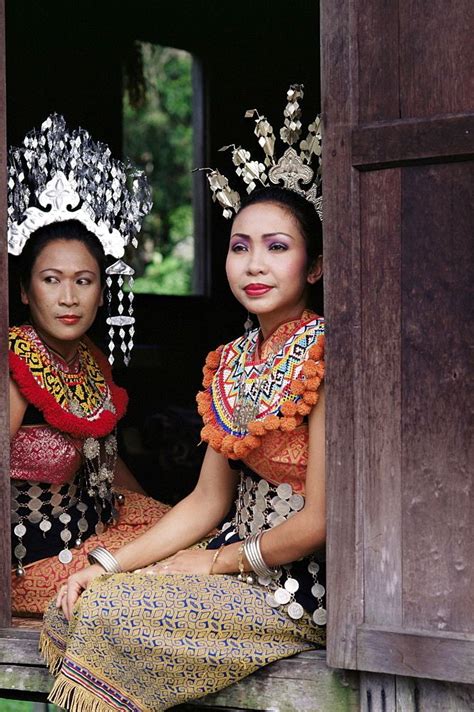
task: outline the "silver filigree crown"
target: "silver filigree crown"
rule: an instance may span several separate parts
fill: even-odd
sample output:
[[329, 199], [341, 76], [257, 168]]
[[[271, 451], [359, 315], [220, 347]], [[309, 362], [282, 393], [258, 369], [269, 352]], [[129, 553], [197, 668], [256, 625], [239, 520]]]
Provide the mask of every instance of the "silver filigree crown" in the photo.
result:
[[152, 207], [150, 187], [144, 173], [130, 164], [112, 158], [110, 149], [106, 144], [93, 141], [89, 133], [83, 129], [68, 131], [64, 117], [53, 113], [43, 123], [40, 130], [29, 131], [20, 147], [11, 147], [8, 156], [8, 251], [14, 255], [19, 255], [31, 234], [39, 228], [60, 221], [77, 219], [100, 240], [106, 254], [118, 258], [123, 255], [125, 246], [130, 243], [136, 246], [136, 236], [140, 230], [143, 219]]
[[[293, 147], [300, 139], [302, 130], [300, 101], [304, 96], [303, 85], [292, 84], [287, 93], [287, 104], [284, 111], [284, 125], [280, 131], [280, 139], [289, 146], [277, 161], [275, 157], [275, 137], [273, 129], [266, 117], [260, 115], [256, 109], [246, 111], [245, 118], [255, 118], [256, 125], [254, 132], [265, 155], [263, 163], [258, 160], [253, 160], [249, 151], [235, 145], [225, 146], [219, 151], [232, 150], [232, 158], [237, 174], [243, 181], [249, 195], [258, 185], [266, 187], [270, 184], [279, 185], [302, 196], [313, 204], [322, 221], [321, 124], [319, 114], [308, 127], [307, 136], [299, 142], [299, 151]], [[224, 217], [229, 218], [239, 210], [241, 202], [240, 194], [230, 187], [228, 179], [216, 169], [203, 169], [209, 171], [207, 178], [211, 187], [213, 201], [219, 203], [223, 210]], [[315, 158], [317, 163], [314, 169], [310, 165]]]

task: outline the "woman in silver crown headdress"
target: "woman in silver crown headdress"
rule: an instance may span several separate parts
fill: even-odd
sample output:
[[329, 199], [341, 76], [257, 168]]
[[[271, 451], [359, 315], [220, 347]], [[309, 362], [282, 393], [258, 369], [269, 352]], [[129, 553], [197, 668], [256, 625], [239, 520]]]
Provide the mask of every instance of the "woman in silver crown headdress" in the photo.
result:
[[[310, 291], [322, 278], [321, 225], [313, 203], [287, 189], [269, 188], [252, 194], [239, 210], [232, 225], [227, 262], [228, 283], [239, 302], [259, 319], [259, 329], [246, 322], [246, 334], [208, 354], [204, 371], [203, 391], [198, 395], [198, 407], [204, 422], [202, 438], [208, 445], [197, 488], [138, 539], [112, 553], [102, 548], [90, 552], [91, 566], [71, 576], [47, 612], [40, 646], [56, 679], [50, 700], [73, 711], [163, 710], [219, 690], [275, 660], [324, 644], [324, 562], [325, 516], [323, 357], [324, 353], [324, 320], [310, 309]], [[205, 546], [194, 546], [215, 526], [219, 532]]]
[[[88, 552], [100, 543], [115, 548], [155, 522], [167, 508], [145, 496], [142, 489], [117, 455], [116, 426], [126, 409], [127, 394], [113, 383], [108, 361], [86, 335], [103, 300], [106, 272], [106, 253], [119, 252], [126, 239], [110, 232], [111, 225], [99, 220], [100, 206], [87, 198], [77, 168], [86, 157], [91, 161], [107, 152], [106, 147], [94, 143], [85, 131], [69, 133], [61, 117], [53, 116], [44, 123], [41, 131], [27, 135], [23, 147], [11, 149], [9, 167], [9, 250], [20, 258], [21, 299], [30, 312], [27, 323], [9, 329], [12, 524], [12, 553], [14, 568], [12, 579], [12, 608], [16, 614], [41, 614], [63, 580], [86, 564]], [[108, 185], [107, 175], [99, 169], [95, 173], [96, 192]], [[120, 177], [121, 165], [108, 157], [110, 168]]]

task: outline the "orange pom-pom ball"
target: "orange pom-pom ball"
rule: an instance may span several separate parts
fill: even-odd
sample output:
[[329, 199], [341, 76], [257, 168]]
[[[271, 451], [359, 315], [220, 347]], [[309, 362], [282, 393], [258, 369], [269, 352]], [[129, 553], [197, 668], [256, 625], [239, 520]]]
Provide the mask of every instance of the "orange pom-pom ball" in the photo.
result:
[[303, 394], [303, 398], [304, 402], [310, 405], [315, 405], [317, 402], [319, 397], [317, 392], [312, 392], [308, 391]]
[[280, 424], [280, 420], [277, 416], [273, 415], [269, 415], [271, 416], [268, 416], [262, 421], [264, 426], [266, 430], [271, 431], [276, 430], [279, 428]]
[[308, 352], [309, 358], [318, 361], [323, 358], [324, 352], [324, 346], [325, 345], [318, 343], [314, 345], [310, 348]]
[[302, 402], [297, 405], [297, 410], [299, 415], [302, 416], [307, 416], [311, 411], [311, 405], [308, 404], [304, 402]]
[[280, 429], [285, 432], [287, 432], [291, 431], [295, 429], [297, 425], [297, 420], [293, 417], [285, 417], [281, 419], [280, 424]]
[[294, 416], [296, 413], [296, 404], [292, 401], [287, 401], [282, 404], [280, 411], [284, 416]]
[[260, 438], [255, 436], [256, 435], [248, 434], [243, 439], [244, 444], [248, 447], [249, 450], [257, 448], [260, 444], [261, 441]]
[[262, 422], [260, 421], [253, 421], [248, 424], [248, 430], [251, 435], [260, 436], [264, 435], [266, 431], [264, 426]]
[[212, 372], [206, 371], [204, 374], [203, 380], [202, 382], [204, 387], [207, 388], [211, 385], [213, 376]]
[[237, 457], [238, 459], [243, 458], [248, 454], [249, 450], [248, 446], [247, 446], [243, 440], [239, 441], [237, 441], [234, 445], [233, 452]]
[[297, 395], [301, 395], [304, 393], [305, 389], [305, 384], [300, 380], [295, 379], [291, 382], [290, 389], [291, 393]]
[[307, 381], [306, 382], [306, 390], [309, 391], [316, 391], [318, 388], [321, 382], [320, 378], [316, 377], [305, 380]]
[[216, 430], [215, 429], [209, 440], [209, 444], [214, 450], [219, 451], [224, 436]]
[[225, 435], [222, 440], [221, 443], [221, 447], [223, 452], [229, 452], [233, 450], [234, 444], [236, 440], [235, 436], [231, 435]]
[[212, 369], [216, 369], [220, 363], [221, 353], [222, 348], [221, 350], [219, 350], [211, 351], [207, 356], [205, 362], [206, 366], [207, 366]]
[[302, 373], [308, 378], [311, 378], [317, 375], [317, 365], [314, 361], [310, 360], [307, 360], [303, 365], [302, 369]]
[[324, 376], [325, 372], [325, 367], [323, 362], [319, 362], [317, 365], [317, 375], [321, 380]]

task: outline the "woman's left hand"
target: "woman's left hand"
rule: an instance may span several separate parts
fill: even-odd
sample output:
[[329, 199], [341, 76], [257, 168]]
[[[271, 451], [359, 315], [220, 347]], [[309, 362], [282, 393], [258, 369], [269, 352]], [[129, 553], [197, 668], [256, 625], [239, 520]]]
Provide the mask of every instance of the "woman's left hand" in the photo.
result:
[[206, 575], [210, 574], [215, 551], [204, 549], [192, 549], [188, 550], [183, 550], [166, 559], [139, 571], [143, 573], [151, 575], [186, 574], [193, 574]]

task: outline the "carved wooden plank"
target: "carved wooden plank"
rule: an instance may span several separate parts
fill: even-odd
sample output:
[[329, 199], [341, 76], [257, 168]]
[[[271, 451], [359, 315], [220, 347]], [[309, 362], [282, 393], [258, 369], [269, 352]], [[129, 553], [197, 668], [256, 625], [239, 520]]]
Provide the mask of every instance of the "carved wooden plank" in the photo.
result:
[[420, 119], [410, 119], [366, 125], [355, 128], [352, 134], [352, 157], [353, 165], [362, 169], [377, 169], [414, 161], [447, 159], [451, 161], [460, 158], [468, 159], [474, 155], [474, 113], [466, 113], [458, 115], [448, 116], [428, 120]]
[[466, 685], [422, 679], [403, 677], [396, 677], [396, 712], [471, 712], [474, 708], [474, 686]]
[[474, 339], [473, 321], [469, 318], [474, 300], [472, 280], [474, 264], [473, 236], [474, 232], [474, 161], [454, 164], [404, 169], [403, 188], [403, 301], [403, 419], [402, 426], [404, 483], [403, 500], [404, 623], [406, 627], [435, 630], [473, 632], [474, 590], [474, 507], [472, 465], [474, 458], [474, 445], [469, 414], [472, 408], [472, 346]]
[[358, 631], [357, 640], [358, 662], [361, 669], [451, 681], [457, 681], [470, 684], [474, 683], [474, 636], [458, 635], [451, 633], [429, 635], [423, 632], [409, 632], [387, 631], [362, 627]]
[[401, 197], [400, 170], [361, 174], [361, 287], [363, 308], [362, 321], [361, 424], [360, 452], [363, 457], [360, 463], [361, 509], [363, 513], [365, 616], [365, 623], [397, 625], [402, 623], [402, 611], [401, 500], [401, 443], [400, 434], [401, 412], [401, 377], [400, 210]]
[[325, 151], [323, 157], [326, 196], [324, 233], [325, 287], [326, 316], [328, 324], [327, 339], [327, 400], [331, 404], [327, 411], [326, 428], [327, 436], [327, 555], [331, 564], [328, 568], [328, 663], [335, 667], [354, 667], [356, 662], [355, 647], [355, 627], [362, 619], [361, 574], [356, 553], [356, 506], [355, 491], [356, 474], [354, 440], [354, 400], [355, 366], [358, 361], [354, 354], [360, 343], [359, 298], [357, 291], [357, 241], [353, 241], [353, 220], [357, 221], [358, 212], [350, 210], [355, 198], [357, 204], [357, 176], [351, 175], [350, 158], [350, 128], [354, 86], [351, 82], [351, 55], [354, 51], [353, 39], [355, 34], [354, 18], [350, 16], [348, 0], [321, 0], [322, 51], [322, 104], [325, 121]]
[[446, 113], [474, 111], [474, 56], [472, 38], [472, 29], [474, 25], [474, 3], [470, 0], [458, 0], [448, 8], [444, 0], [399, 0], [400, 50], [400, 103], [401, 117], [411, 117], [434, 116]]

